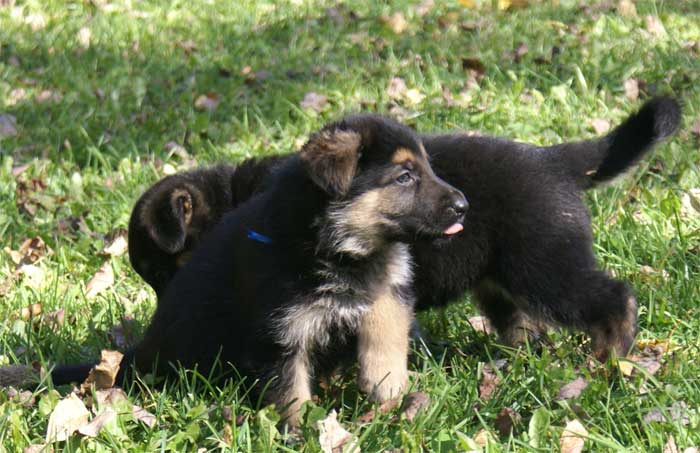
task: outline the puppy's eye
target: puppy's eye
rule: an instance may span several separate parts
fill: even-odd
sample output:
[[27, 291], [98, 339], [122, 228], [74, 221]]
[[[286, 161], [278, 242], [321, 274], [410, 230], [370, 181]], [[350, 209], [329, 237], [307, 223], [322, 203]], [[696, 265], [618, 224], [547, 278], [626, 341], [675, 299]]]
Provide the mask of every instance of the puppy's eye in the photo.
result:
[[413, 178], [410, 172], [406, 171], [400, 175], [396, 178], [396, 182], [399, 184], [404, 185], [410, 184], [413, 180]]

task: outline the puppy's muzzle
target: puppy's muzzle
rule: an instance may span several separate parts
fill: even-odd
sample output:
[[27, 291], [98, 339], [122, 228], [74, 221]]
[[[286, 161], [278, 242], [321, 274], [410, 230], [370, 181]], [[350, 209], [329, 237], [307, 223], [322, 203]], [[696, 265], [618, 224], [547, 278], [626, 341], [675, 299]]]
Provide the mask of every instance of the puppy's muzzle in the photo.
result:
[[452, 217], [451, 226], [444, 230], [444, 235], [450, 235], [458, 233], [463, 230], [463, 223], [465, 218], [465, 214], [469, 206], [469, 204], [464, 195], [460, 191], [453, 189], [450, 193], [447, 202], [447, 214]]

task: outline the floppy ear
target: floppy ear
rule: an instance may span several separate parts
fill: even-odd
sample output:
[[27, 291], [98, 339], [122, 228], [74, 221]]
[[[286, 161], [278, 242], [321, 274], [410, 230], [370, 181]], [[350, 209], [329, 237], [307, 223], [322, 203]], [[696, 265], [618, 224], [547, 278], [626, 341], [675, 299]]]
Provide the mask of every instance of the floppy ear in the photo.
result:
[[348, 192], [356, 172], [362, 138], [358, 132], [345, 129], [327, 129], [313, 135], [300, 151], [300, 156], [305, 165], [308, 172], [313, 181], [328, 193], [334, 196], [342, 196]]
[[146, 203], [142, 215], [142, 221], [146, 226], [149, 234], [159, 248], [171, 254], [178, 253], [184, 248], [187, 236], [187, 229], [192, 219], [193, 209], [193, 195], [185, 188], [172, 189], [166, 185], [165, 190], [156, 193], [150, 203]]

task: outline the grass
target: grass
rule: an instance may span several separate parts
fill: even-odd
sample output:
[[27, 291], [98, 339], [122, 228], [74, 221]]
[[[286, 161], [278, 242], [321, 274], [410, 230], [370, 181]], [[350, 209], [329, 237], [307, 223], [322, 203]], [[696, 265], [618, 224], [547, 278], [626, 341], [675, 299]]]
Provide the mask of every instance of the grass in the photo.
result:
[[[142, 381], [128, 389], [129, 399], [156, 414], [159, 423], [153, 429], [122, 415], [95, 439], [77, 436], [54, 446], [57, 451], [244, 450], [319, 451], [318, 430], [314, 421], [335, 407], [344, 426], [358, 435], [363, 451], [451, 451], [472, 449], [484, 429], [490, 438], [486, 451], [557, 451], [561, 432], [568, 420], [579, 419], [589, 432], [587, 451], [661, 451], [671, 434], [681, 449], [700, 444], [700, 367], [698, 349], [700, 333], [700, 216], [682, 201], [699, 184], [698, 131], [691, 128], [700, 116], [700, 9], [693, 0], [637, 2], [635, 16], [623, 16], [603, 1], [582, 9], [577, 0], [539, 1], [523, 9], [501, 11], [485, 0], [470, 8], [455, 1], [438, 2], [422, 16], [413, 1], [353, 2], [328, 10], [333, 2], [313, 1], [166, 2], [20, 0], [0, 8], [0, 113], [16, 118], [16, 134], [0, 138], [0, 234], [3, 246], [16, 250], [25, 239], [40, 236], [51, 251], [36, 264], [44, 278], [12, 277], [15, 267], [8, 252], [0, 252], [0, 283], [6, 286], [0, 307], [0, 364], [52, 364], [96, 358], [102, 348], [115, 348], [106, 332], [126, 315], [135, 317], [137, 334], [143, 330], [156, 301], [131, 269], [126, 256], [111, 258], [99, 255], [110, 234], [126, 227], [135, 198], [169, 168], [271, 153], [288, 152], [321, 124], [346, 112], [365, 110], [397, 113], [421, 131], [465, 129], [546, 145], [595, 135], [590, 119], [621, 120], [651, 93], [673, 93], [684, 102], [684, 129], [631, 175], [588, 195], [601, 265], [633, 284], [640, 303], [640, 338], [669, 342], [678, 348], [665, 354], [658, 374], [624, 377], [617, 369], [590, 371], [583, 337], [565, 332], [554, 333], [542, 351], [508, 350], [468, 326], [467, 319], [476, 313], [467, 298], [444, 311], [420, 314], [424, 327], [435, 337], [449, 342], [447, 353], [416, 360], [417, 388], [429, 394], [433, 404], [413, 422], [383, 416], [364, 426], [353, 421], [372, 406], [356, 393], [350, 377], [337, 383], [321, 397], [297, 439], [290, 439], [274, 430], [275, 412], [246, 399], [237, 382], [218, 389], [190, 373], [175, 385], [159, 391]], [[42, 442], [57, 395], [47, 382], [34, 391], [37, 402], [26, 407], [0, 390], [0, 451], [16, 451]], [[500, 384], [488, 401], [479, 400], [478, 385], [484, 364], [504, 358]], [[115, 283], [95, 299], [85, 297], [85, 284], [105, 261], [112, 264]], [[40, 302], [45, 313], [64, 308], [66, 321], [57, 328], [20, 317], [22, 307]], [[426, 97], [418, 102], [390, 99], [386, 90], [392, 77], [400, 77]], [[647, 413], [683, 401], [686, 421], [645, 422]], [[555, 401], [558, 388], [581, 374], [590, 384], [577, 400]], [[523, 418], [510, 434], [499, 434], [494, 423], [502, 408], [511, 407]], [[329, 102], [320, 113], [299, 107], [306, 92], [325, 94]], [[632, 78], [645, 82], [638, 101], [626, 98], [623, 81]], [[195, 99], [210, 92], [221, 102], [213, 111], [194, 109]], [[379, 18], [399, 12], [406, 20], [406, 29], [396, 33]], [[666, 32], [648, 32], [646, 15], [659, 18]], [[224, 406], [246, 419], [238, 426], [223, 417]], [[479, 76], [475, 86], [462, 65], [469, 57]], [[170, 141], [183, 145], [191, 159], [171, 153]], [[513, 51], [523, 42], [528, 52], [516, 59]], [[23, 193], [22, 184], [46, 184]], [[455, 103], [448, 102], [442, 91], [452, 93]]]

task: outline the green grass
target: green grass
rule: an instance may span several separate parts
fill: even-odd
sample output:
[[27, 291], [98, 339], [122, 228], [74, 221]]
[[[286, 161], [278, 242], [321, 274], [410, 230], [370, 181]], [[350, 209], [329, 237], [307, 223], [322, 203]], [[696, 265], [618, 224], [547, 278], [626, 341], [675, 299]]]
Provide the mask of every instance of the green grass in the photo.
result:
[[[333, 15], [325, 12], [332, 2], [220, 1], [16, 1], [13, 6], [0, 6], [0, 113], [16, 117], [17, 134], [0, 140], [0, 243], [16, 250], [25, 239], [40, 235], [52, 251], [36, 265], [45, 272], [44, 286], [32, 287], [24, 277], [8, 281], [15, 268], [8, 253], [0, 252], [0, 282], [9, 285], [0, 305], [0, 364], [41, 362], [45, 366], [97, 357], [101, 348], [114, 348], [106, 332], [125, 315], [134, 315], [140, 333], [156, 302], [131, 268], [126, 256], [111, 259], [98, 255], [108, 234], [127, 227], [131, 206], [142, 191], [163, 175], [164, 163], [182, 169], [183, 159], [167, 151], [166, 142], [181, 143], [196, 162], [236, 161], [250, 156], [292, 151], [300, 140], [329, 120], [360, 109], [387, 112], [394, 106], [385, 89], [395, 75], [427, 97], [414, 106], [398, 102], [407, 112], [407, 121], [422, 131], [468, 129], [543, 145], [592, 136], [591, 118], [619, 121], [642, 103], [625, 98], [623, 82], [632, 77], [644, 81], [647, 93], [673, 93], [684, 102], [684, 128], [631, 175], [587, 195], [596, 235], [595, 249], [602, 265], [633, 285], [640, 303], [640, 338], [670, 340], [680, 348], [665, 355], [661, 370], [645, 382], [647, 393], [639, 394], [643, 376], [624, 378], [616, 369], [589, 372], [585, 339], [567, 332], [555, 333], [541, 352], [505, 350], [492, 339], [472, 330], [466, 320], [476, 312], [467, 300], [444, 311], [419, 316], [429, 334], [450, 343], [446, 354], [416, 361], [417, 388], [431, 395], [432, 405], [414, 421], [391, 421], [391, 414], [362, 426], [353, 421], [372, 406], [356, 392], [350, 376], [322, 395], [312, 420], [335, 408], [343, 425], [360, 436], [363, 452], [392, 449], [442, 451], [466, 450], [482, 428], [493, 436], [487, 451], [556, 451], [565, 422], [578, 418], [590, 434], [587, 451], [660, 451], [671, 434], [680, 448], [700, 444], [700, 396], [698, 340], [700, 336], [700, 214], [682, 209], [683, 195], [700, 185], [698, 134], [690, 131], [700, 112], [700, 6], [693, 0], [637, 2], [637, 16], [624, 17], [603, 3], [582, 11], [578, 1], [540, 2], [522, 10], [498, 11], [489, 0], [476, 9], [441, 0], [421, 17], [412, 1], [348, 2]], [[319, 451], [318, 430], [311, 419], [297, 440], [274, 434], [274, 412], [260, 409], [233, 383], [217, 389], [191, 376], [161, 391], [142, 383], [129, 388], [130, 399], [157, 415], [158, 425], [151, 429], [124, 416], [93, 440], [75, 435], [69, 442], [55, 444], [56, 451], [132, 451], [222, 449], [225, 426], [223, 407], [248, 416], [241, 426], [231, 425], [236, 450]], [[56, 396], [46, 385], [36, 390], [37, 403], [26, 408], [0, 390], [0, 451], [20, 451], [29, 444], [41, 444]], [[478, 400], [479, 371], [488, 361], [506, 359], [498, 388], [488, 401]], [[64, 308], [67, 322], [55, 329], [20, 318], [21, 307], [40, 302], [45, 312]], [[93, 301], [85, 297], [84, 285], [106, 260], [112, 260], [116, 283]], [[689, 423], [646, 423], [643, 416], [655, 408], [667, 408], [677, 401], [685, 401]], [[559, 388], [579, 374], [591, 382], [578, 400], [554, 401]], [[36, 209], [32, 215], [22, 211], [17, 186], [31, 180], [45, 181], [45, 189], [31, 193]], [[495, 431], [496, 415], [507, 405], [523, 417], [510, 436]], [[468, 77], [462, 66], [463, 57], [480, 59], [485, 75], [460, 98]], [[312, 91], [328, 96], [328, 105], [319, 115], [298, 107], [306, 92]], [[212, 112], [194, 109], [196, 97], [215, 92], [222, 103]], [[409, 27], [397, 35], [378, 18], [402, 12]], [[645, 15], [660, 17], [667, 34], [658, 37], [646, 31]], [[83, 218], [82, 231], [60, 228], [69, 218]], [[83, 26], [91, 31], [90, 47], [84, 49], [77, 36]], [[28, 16], [41, 13], [45, 24], [33, 31]], [[529, 51], [515, 62], [512, 52], [523, 41]], [[38, 102], [44, 90], [59, 94], [61, 100]], [[241, 73], [245, 67], [264, 72], [255, 80]], [[443, 90], [465, 102], [448, 106]], [[30, 166], [17, 176], [11, 170], [25, 163]]]

